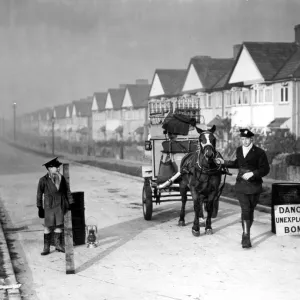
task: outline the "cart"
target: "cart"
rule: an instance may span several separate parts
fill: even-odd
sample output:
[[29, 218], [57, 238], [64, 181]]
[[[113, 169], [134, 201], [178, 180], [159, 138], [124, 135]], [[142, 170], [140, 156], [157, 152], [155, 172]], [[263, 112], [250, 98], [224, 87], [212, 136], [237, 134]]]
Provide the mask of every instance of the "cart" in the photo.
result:
[[[145, 220], [151, 220], [153, 209], [153, 203], [158, 204], [162, 202], [181, 201], [181, 196], [179, 190], [179, 185], [178, 181], [181, 175], [180, 170], [180, 163], [182, 159], [186, 154], [197, 150], [198, 144], [198, 138], [194, 137], [182, 137], [174, 141], [161, 137], [155, 137], [145, 142], [145, 151], [151, 151], [152, 164], [148, 165], [142, 166], [142, 177], [144, 178], [144, 182], [142, 195], [143, 213]], [[160, 169], [164, 158], [170, 159], [174, 167], [174, 173], [168, 177], [159, 176]], [[190, 192], [188, 190], [188, 201], [192, 200]]]

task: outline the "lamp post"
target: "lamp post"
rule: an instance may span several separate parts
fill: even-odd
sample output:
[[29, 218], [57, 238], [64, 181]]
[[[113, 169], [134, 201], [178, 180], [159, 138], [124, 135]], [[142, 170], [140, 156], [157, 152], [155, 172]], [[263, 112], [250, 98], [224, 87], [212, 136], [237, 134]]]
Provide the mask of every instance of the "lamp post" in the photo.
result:
[[14, 141], [16, 141], [16, 102], [14, 102], [13, 105], [13, 120], [14, 124], [13, 125], [13, 129]]
[[54, 157], [55, 149], [55, 139], [54, 132], [55, 118], [53, 114], [51, 119], [52, 125], [52, 154]]

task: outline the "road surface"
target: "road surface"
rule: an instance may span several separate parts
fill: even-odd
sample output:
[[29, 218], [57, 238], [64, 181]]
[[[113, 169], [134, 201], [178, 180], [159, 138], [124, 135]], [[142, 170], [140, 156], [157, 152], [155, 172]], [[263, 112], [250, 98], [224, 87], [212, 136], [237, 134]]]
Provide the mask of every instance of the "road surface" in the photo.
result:
[[256, 212], [255, 223], [252, 232], [252, 249], [241, 249], [241, 237], [240, 210], [238, 206], [221, 202], [218, 218], [213, 220], [214, 235], [206, 236], [202, 227], [201, 237], [194, 237], [191, 232], [193, 213], [192, 202], [187, 203], [186, 227], [177, 227], [180, 206], [179, 202], [163, 203], [159, 206], [154, 206], [153, 221], [145, 221], [142, 214], [141, 200], [142, 184], [134, 178], [122, 176], [115, 173], [91, 167], [72, 164], [70, 166], [71, 191], [85, 191], [85, 215], [87, 225], [97, 225], [98, 229], [97, 237], [99, 244], [96, 249], [88, 249], [85, 245], [74, 247], [76, 275], [65, 275], [65, 254], [53, 252], [47, 256], [40, 256], [43, 245], [43, 231], [42, 220], [38, 218], [35, 200], [38, 179], [46, 173], [42, 164], [48, 159], [20, 151], [0, 142], [0, 198], [7, 214], [6, 225], [13, 247], [13, 258], [18, 280], [22, 285], [22, 299], [92, 299], [109, 300], [125, 299], [136, 300], [161, 300], [174, 299], [178, 300], [247, 299], [298, 300], [300, 291], [300, 257], [299, 253], [300, 241], [299, 236], [289, 236], [279, 237], [271, 233], [270, 214]]

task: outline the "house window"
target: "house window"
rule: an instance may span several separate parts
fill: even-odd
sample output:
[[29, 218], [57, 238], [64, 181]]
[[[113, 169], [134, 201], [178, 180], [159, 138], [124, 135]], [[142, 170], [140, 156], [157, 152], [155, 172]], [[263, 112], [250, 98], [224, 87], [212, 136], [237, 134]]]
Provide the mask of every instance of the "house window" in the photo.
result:
[[256, 104], [261, 103], [263, 103], [263, 89], [255, 89], [257, 90], [252, 90], [252, 103]]
[[210, 98], [212, 98], [211, 94], [207, 94], [207, 108], [211, 108], [212, 106], [212, 99]]
[[230, 92], [226, 92], [225, 95], [225, 103], [226, 107], [230, 107], [231, 105], [231, 93]]
[[249, 90], [244, 91], [242, 92], [243, 98], [243, 99], [242, 103], [246, 105], [249, 104]]
[[200, 98], [200, 107], [202, 108], [206, 108], [206, 95], [201, 95]]
[[267, 88], [269, 89], [265, 89], [265, 101], [263, 102], [268, 103], [272, 103], [273, 101], [273, 92], [271, 88]]
[[217, 93], [215, 94], [216, 108], [220, 108], [222, 105], [222, 94], [221, 93]]
[[283, 103], [285, 103], [289, 101], [288, 98], [288, 87], [286, 86], [284, 87], [282, 87], [281, 90], [281, 98], [280, 102]]
[[241, 105], [242, 104], [242, 100], [241, 93], [240, 91], [236, 91], [235, 94], [235, 101], [236, 105]]
[[264, 90], [263, 89], [259, 89], [258, 92], [258, 103], [263, 103], [264, 101]]

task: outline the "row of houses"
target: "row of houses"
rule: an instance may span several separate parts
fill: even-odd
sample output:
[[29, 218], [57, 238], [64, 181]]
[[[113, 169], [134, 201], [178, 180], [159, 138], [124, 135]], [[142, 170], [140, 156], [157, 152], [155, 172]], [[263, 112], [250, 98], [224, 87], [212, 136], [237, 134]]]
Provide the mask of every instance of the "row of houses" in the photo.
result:
[[141, 139], [146, 138], [148, 126], [160, 124], [163, 118], [170, 112], [182, 112], [196, 117], [198, 123], [208, 127], [214, 124], [220, 127], [224, 126], [224, 119], [230, 119], [233, 127], [249, 127], [257, 133], [264, 134], [273, 128], [289, 130], [299, 138], [300, 132], [299, 111], [300, 89], [300, 24], [294, 27], [295, 40], [291, 42], [245, 42], [233, 46], [233, 55], [229, 58], [213, 58], [209, 56], [196, 56], [191, 58], [186, 69], [156, 69], [150, 85], [146, 80], [137, 80], [135, 84], [120, 85], [118, 89], [110, 89], [106, 92], [96, 93], [91, 97], [78, 101], [43, 110], [21, 117], [22, 129], [38, 131], [42, 135], [46, 135], [53, 129], [64, 138], [75, 139], [85, 136], [96, 141], [106, 139]]

